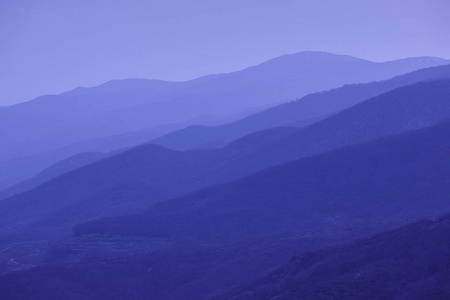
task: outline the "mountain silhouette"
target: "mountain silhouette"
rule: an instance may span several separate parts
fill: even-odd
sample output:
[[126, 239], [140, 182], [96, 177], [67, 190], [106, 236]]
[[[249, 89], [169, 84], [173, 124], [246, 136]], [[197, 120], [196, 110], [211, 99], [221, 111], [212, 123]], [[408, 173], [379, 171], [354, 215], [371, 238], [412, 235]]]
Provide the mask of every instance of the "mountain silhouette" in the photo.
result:
[[[374, 298], [394, 294], [410, 299], [445, 298], [448, 266], [445, 258], [448, 251], [448, 217], [425, 221], [347, 244], [316, 250], [321, 245], [373, 232], [374, 228], [382, 229], [409, 222], [414, 215], [440, 214], [450, 208], [446, 200], [449, 173], [448, 136], [450, 123], [446, 122], [435, 126], [351, 147], [275, 167], [235, 182], [162, 203], [151, 208], [143, 215], [115, 218], [111, 222], [103, 220], [78, 226], [77, 232], [111, 232], [139, 236], [84, 235], [60, 241], [46, 254], [50, 262], [38, 267], [8, 274], [0, 277], [0, 290], [5, 299], [25, 298], [46, 299], [72, 295], [88, 299], [113, 298], [141, 299], [150, 294], [156, 299], [201, 299], [215, 292], [217, 299], [260, 299], [278, 293], [282, 299], [295, 299], [295, 295], [344, 295], [349, 299]], [[249, 237], [257, 234], [264, 238], [216, 247], [208, 244]], [[297, 256], [262, 279], [242, 282], [273, 270], [273, 264], [281, 264], [280, 260], [287, 262], [294, 252]], [[198, 246], [176, 247], [174, 239], [182, 241], [187, 239], [201, 241]], [[279, 230], [288, 231], [290, 234], [270, 235]], [[424, 289], [424, 285], [442, 288], [432, 290]], [[240, 285], [225, 293], [223, 291], [236, 284]], [[339, 278], [340, 285], [336, 286], [334, 278]], [[298, 285], [304, 293], [298, 294]], [[142, 234], [153, 237], [147, 240]], [[159, 240], [155, 235], [163, 235]]]
[[114, 155], [115, 152], [108, 153], [94, 152], [83, 152], [65, 159], [64, 159], [50, 166], [39, 173], [35, 176], [27, 180], [25, 180], [11, 187], [0, 192], [0, 200], [33, 188], [47, 181], [66, 173], [81, 167], [102, 159], [109, 156]]
[[[299, 100], [280, 105], [252, 115], [238, 121], [221, 126], [202, 127], [198, 126], [189, 127], [184, 130], [176, 131], [152, 142], [166, 147], [178, 149], [201, 148], [208, 148], [220, 145], [249, 133], [267, 128], [272, 128], [278, 126], [291, 126], [304, 127], [325, 118], [325, 115], [331, 115], [344, 108], [349, 107], [370, 98], [399, 87], [423, 81], [450, 78], [450, 65], [425, 69], [403, 75], [381, 82], [356, 85], [349, 85], [326, 92], [311, 94]], [[146, 137], [151, 135], [154, 130], [141, 131], [77, 144], [24, 159], [14, 160], [12, 162], [3, 164], [3, 168], [9, 169], [8, 175], [16, 174], [15, 170], [22, 174], [30, 170], [35, 170], [71, 155], [91, 149], [91, 151], [100, 151], [107, 152], [113, 149], [118, 149], [130, 145], [143, 143], [147, 141]], [[13, 187], [0, 194], [1, 198], [10, 195], [26, 190], [22, 188]], [[312, 119], [305, 119], [311, 115], [316, 117]], [[38, 179], [34, 182], [43, 182]]]
[[439, 214], [450, 209], [446, 196], [449, 191], [450, 169], [450, 158], [448, 154], [450, 121], [435, 126], [350, 147], [270, 168], [235, 181], [155, 204], [144, 213], [139, 215], [117, 217], [89, 222], [75, 227], [76, 234], [98, 233], [133, 235], [196, 241], [200, 243], [225, 243], [290, 232], [346, 226], [355, 222], [363, 227], [377, 220], [392, 225], [400, 224], [409, 218]]
[[[449, 61], [436, 58], [412, 58], [407, 60], [377, 63], [351, 57], [320, 52], [302, 52], [295, 54], [282, 56], [253, 67], [233, 73], [212, 75], [185, 82], [172, 82], [136, 79], [115, 80], [93, 88], [78, 88], [62, 94], [42, 96], [28, 102], [0, 108], [0, 136], [2, 143], [0, 150], [0, 162], [20, 157], [28, 156], [56, 149], [76, 143], [103, 137], [121, 134], [155, 126], [186, 122], [202, 115], [227, 115], [239, 113], [250, 108], [272, 105], [304, 96], [310, 93], [335, 88], [350, 83], [359, 83], [385, 79], [420, 68], [445, 64]], [[95, 149], [85, 149], [82, 151], [95, 151]]]
[[444, 80], [417, 84], [397, 89], [363, 102], [351, 108], [306, 128], [294, 130], [290, 127], [268, 130], [252, 134], [232, 143], [221, 149], [209, 150], [197, 150], [181, 152], [149, 144], [132, 149], [85, 166], [55, 178], [31, 190], [0, 201], [1, 224], [4, 231], [23, 228], [52, 228], [57, 231], [67, 232], [74, 223], [99, 217], [137, 212], [153, 203], [236, 179], [278, 164], [395, 134], [432, 125], [444, 120], [450, 118], [450, 83]]
[[240, 114], [225, 117], [209, 116], [201, 116], [182, 123], [159, 125], [109, 136], [91, 139], [79, 142], [72, 143], [62, 147], [26, 156], [17, 157], [0, 162], [0, 168], [9, 171], [0, 173], [0, 190], [6, 189], [17, 183], [21, 182], [42, 171], [46, 168], [60, 161], [83, 152], [109, 152], [132, 147], [145, 143], [154, 138], [168, 132], [185, 127], [188, 124], [214, 125], [226, 123], [241, 118], [254, 110], [248, 110]]
[[185, 150], [198, 148], [219, 147], [234, 140], [256, 131], [279, 126], [292, 126], [303, 127], [314, 123], [329, 116], [363, 101], [402, 86], [424, 81], [450, 78], [450, 65], [424, 69], [395, 77], [385, 81], [362, 84], [349, 85], [328, 91], [311, 94], [306, 96], [301, 99], [276, 106], [249, 116], [231, 123], [217, 126], [192, 126], [166, 134], [153, 140], [152, 142], [176, 150]]

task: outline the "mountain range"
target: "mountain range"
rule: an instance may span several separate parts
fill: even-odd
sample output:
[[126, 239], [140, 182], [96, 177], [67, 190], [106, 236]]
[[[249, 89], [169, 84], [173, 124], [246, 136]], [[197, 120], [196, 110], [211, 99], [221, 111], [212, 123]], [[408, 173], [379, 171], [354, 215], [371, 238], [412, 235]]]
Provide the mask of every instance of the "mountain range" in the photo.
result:
[[[450, 123], [447, 121], [434, 126], [349, 147], [274, 167], [236, 181], [154, 205], [143, 214], [96, 221], [78, 225], [75, 230], [78, 237], [60, 240], [47, 251], [42, 266], [0, 276], [0, 289], [7, 299], [32, 296], [37, 300], [59, 297], [80, 297], [94, 299], [103, 297], [141, 299], [150, 293], [157, 299], [200, 299], [209, 296], [224, 299], [259, 298], [279, 293], [282, 300], [296, 295], [340, 295], [357, 298], [372, 295], [413, 295], [412, 299], [430, 295], [445, 298], [446, 266], [444, 262], [448, 239], [443, 238], [448, 230], [448, 217], [423, 222], [345, 245], [319, 250], [320, 246], [388, 229], [427, 215], [436, 215], [450, 208], [447, 200], [450, 162], [447, 149]], [[273, 272], [274, 265], [301, 250], [314, 252], [298, 255]], [[252, 280], [256, 275], [271, 272], [262, 279]], [[423, 285], [442, 287], [437, 290], [423, 289]], [[380, 273], [389, 276], [387, 280], [379, 280]], [[302, 282], [301, 289], [296, 288], [298, 280]], [[225, 293], [231, 285], [239, 285]], [[340, 278], [340, 284], [336, 285], [335, 278]]]
[[92, 88], [79, 88], [61, 95], [42, 97], [24, 104], [0, 108], [0, 130], [5, 142], [0, 152], [2, 185], [10, 187], [0, 191], [0, 299], [169, 299], [173, 300], [216, 299], [448, 299], [450, 207], [450, 72], [448, 61], [428, 57], [376, 63], [351, 57], [320, 52], [305, 52], [280, 57], [235, 73], [212, 75], [185, 82], [168, 82], [153, 80], [117, 80]]
[[[120, 139], [120, 135], [135, 131], [139, 135], [143, 129], [149, 131], [148, 140], [168, 132], [170, 128], [179, 129], [176, 124], [198, 124], [195, 120], [202, 115], [229, 116], [299, 98], [310, 93], [339, 87], [345, 84], [366, 82], [385, 79], [415, 70], [438, 65], [449, 64], [447, 60], [430, 57], [421, 57], [380, 63], [372, 62], [348, 56], [319, 52], [302, 52], [296, 54], [286, 55], [235, 73], [212, 75], [185, 82], [169, 82], [154, 80], [131, 79], [111, 81], [96, 87], [88, 88], [78, 88], [60, 95], [46, 95], [21, 104], [0, 108], [0, 136], [2, 143], [0, 150], [0, 165], [11, 171], [0, 175], [2, 189], [31, 176], [53, 163], [78, 153], [61, 151], [57, 156], [47, 153], [58, 149], [85, 142], [110, 136], [119, 135], [115, 140]], [[88, 143], [77, 147], [81, 151], [100, 151], [92, 148]], [[115, 142], [111, 145], [104, 147], [106, 151], [116, 150]], [[30, 163], [30, 156], [40, 155], [35, 160]], [[122, 147], [135, 145], [116, 142]], [[36, 160], [42, 161], [44, 155], [46, 164], [34, 162]], [[28, 167], [19, 167], [24, 164]]]
[[450, 85], [448, 80], [441, 80], [415, 84], [397, 89], [368, 100], [306, 128], [295, 129], [288, 127], [268, 130], [252, 134], [234, 142], [221, 149], [205, 150], [177, 151], [150, 144], [141, 146], [98, 161], [50, 180], [35, 188], [4, 200], [0, 202], [1, 231], [45, 228], [45, 231], [65, 233], [75, 224], [94, 218], [137, 212], [156, 202], [233, 180], [278, 164], [395, 134], [436, 124], [450, 117]]
[[[385, 81], [356, 85], [349, 85], [325, 92], [308, 95], [299, 100], [280, 105], [231, 123], [216, 127], [189, 127], [184, 130], [174, 132], [151, 142], [167, 147], [176, 149], [193, 148], [200, 148], [205, 143], [210, 144], [223, 144], [232, 138], [236, 139], [244, 135], [256, 131], [279, 126], [287, 126], [304, 127], [320, 120], [320, 115], [331, 115], [339, 109], [349, 107], [370, 98], [399, 87], [419, 82], [441, 79], [450, 78], [450, 66], [442, 66], [417, 71]], [[59, 163], [59, 172], [44, 172], [44, 176], [40, 174], [34, 178], [0, 192], [0, 199], [10, 196], [35, 186], [49, 179], [48, 173], [61, 174], [92, 162], [89, 153], [80, 157], [87, 159], [83, 162], [78, 154], [76, 158], [68, 158], [68, 161], [77, 161], [78, 164]], [[46, 157], [53, 159], [60, 157], [57, 153], [51, 152]], [[39, 164], [46, 162], [46, 158], [40, 156], [36, 159]], [[22, 161], [28, 169], [33, 164], [28, 160]], [[308, 115], [317, 116], [313, 119], [305, 120]], [[121, 137], [119, 141], [128, 141], [127, 137]], [[95, 154], [94, 157], [107, 157], [106, 153], [101, 156]], [[73, 150], [79, 151], [83, 148], [77, 147]], [[101, 146], [110, 143], [100, 143]]]
[[360, 226], [374, 222], [396, 223], [404, 219], [436, 214], [450, 209], [450, 204], [446, 196], [450, 188], [449, 157], [448, 152], [450, 122], [446, 122], [435, 126], [350, 147], [273, 167], [235, 181], [155, 204], [148, 209], [144, 214], [92, 221], [75, 227], [76, 234], [95, 233], [119, 234], [180, 239], [192, 239], [207, 243], [225, 243], [284, 233], [330, 227], [334, 228], [358, 221]]
[[329, 116], [363, 101], [399, 87], [425, 81], [440, 79], [449, 79], [450, 66], [444, 66], [433, 68], [428, 68], [395, 77], [384, 81], [349, 85], [328, 91], [310, 94], [298, 100], [275, 106], [236, 121], [218, 126], [190, 126], [184, 129], [177, 130], [152, 140], [153, 143], [177, 150], [184, 150], [200, 148], [219, 147], [255, 131], [281, 126], [290, 126], [303, 127], [314, 123]]

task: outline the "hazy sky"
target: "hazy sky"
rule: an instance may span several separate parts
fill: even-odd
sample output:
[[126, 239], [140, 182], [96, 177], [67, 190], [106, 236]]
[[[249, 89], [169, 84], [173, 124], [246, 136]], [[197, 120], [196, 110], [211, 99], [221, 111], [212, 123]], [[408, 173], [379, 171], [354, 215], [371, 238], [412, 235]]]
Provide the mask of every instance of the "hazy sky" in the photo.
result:
[[152, 78], [170, 80], [185, 80], [211, 73], [228, 72], [241, 69], [280, 55], [307, 50], [317, 50], [350, 55], [377, 61], [382, 61], [405, 57], [426, 55], [450, 58], [450, 0], [444, 0], [260, 0], [205, 0], [199, 1], [173, 0], [0, 0], [0, 106], [28, 100], [43, 94], [58, 93], [80, 86], [93, 86], [112, 79], [129, 78]]

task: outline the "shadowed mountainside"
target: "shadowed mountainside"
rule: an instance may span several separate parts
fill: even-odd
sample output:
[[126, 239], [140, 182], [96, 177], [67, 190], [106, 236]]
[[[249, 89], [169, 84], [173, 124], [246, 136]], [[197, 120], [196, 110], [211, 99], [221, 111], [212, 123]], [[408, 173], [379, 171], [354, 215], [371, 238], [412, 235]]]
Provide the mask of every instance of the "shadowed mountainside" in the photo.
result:
[[[145, 216], [144, 228], [132, 228], [131, 235], [164, 233], [163, 237], [146, 239], [145, 237], [85, 235], [58, 241], [47, 254], [42, 266], [0, 276], [0, 290], [5, 299], [46, 299], [62, 297], [69, 299], [145, 299], [150, 294], [156, 299], [201, 299], [249, 279], [266, 273], [296, 253], [315, 250], [322, 245], [358, 236], [406, 222], [414, 214], [438, 213], [450, 207], [447, 201], [450, 159], [448, 155], [449, 131], [450, 122], [434, 127], [336, 151], [273, 168], [236, 182], [156, 205]], [[342, 295], [350, 299], [373, 298], [378, 299], [390, 299], [386, 295], [404, 296], [411, 299], [432, 297], [440, 299], [449, 293], [446, 289], [448, 262], [448, 217], [435, 221], [426, 221], [346, 245], [298, 256], [263, 280], [254, 281], [229, 291], [221, 299], [263, 299], [278, 293], [282, 299], [295, 299], [296, 294], [323, 299], [330, 295]], [[221, 246], [200, 243], [195, 246], [176, 246], [177, 241], [188, 239], [213, 242], [238, 239], [254, 235], [258, 232], [262, 239]], [[120, 218], [104, 227], [116, 232], [122, 227], [124, 218]], [[132, 216], [126, 223], [132, 226], [143, 221], [142, 217]], [[284, 228], [289, 234], [267, 237], [272, 233]], [[96, 229], [92, 223], [80, 226], [77, 230]], [[430, 281], [440, 289], [427, 290]], [[331, 276], [340, 280], [338, 286]]]
[[212, 297], [208, 299], [248, 300], [255, 299], [261, 300], [268, 299], [381, 299], [448, 299], [450, 295], [450, 288], [448, 284], [450, 277], [450, 217], [446, 216], [435, 220], [424, 220], [417, 223], [337, 247], [333, 247], [316, 252], [308, 253], [293, 257], [288, 263], [275, 270], [263, 278], [239, 286], [220, 296]]
[[225, 117], [211, 116], [201, 116], [182, 123], [153, 126], [120, 134], [72, 143], [62, 147], [41, 152], [27, 156], [18, 157], [3, 161], [0, 158], [0, 170], [8, 170], [8, 172], [0, 172], [0, 190], [3, 190], [15, 184], [30, 178], [53, 164], [70, 157], [85, 152], [107, 152], [116, 151], [125, 148], [134, 147], [143, 144], [156, 137], [171, 131], [182, 128], [189, 124], [216, 125], [226, 123], [240, 118], [255, 111], [252, 109], [243, 113]]
[[[279, 126], [285, 124], [301, 127], [319, 121], [321, 114], [331, 114], [340, 108], [348, 107], [382, 93], [398, 87], [423, 81], [450, 78], [450, 66], [441, 66], [421, 70], [380, 82], [358, 85], [349, 85], [330, 91], [308, 95], [299, 100], [280, 105], [259, 113], [254, 114], [241, 120], [226, 125], [213, 127], [203, 127], [199, 126], [189, 127], [184, 130], [178, 131], [156, 140], [152, 141], [170, 148], [190, 148], [219, 146], [228, 140], [242, 136], [247, 132], [253, 132], [259, 129]], [[4, 164], [1, 168], [9, 170], [8, 175], [14, 174], [14, 166], [19, 166], [21, 170], [26, 170], [38, 168], [42, 168], [44, 165], [62, 158], [67, 155], [85, 151], [85, 149], [91, 149], [102, 152], [143, 142], [148, 134], [148, 130], [141, 133], [132, 133], [104, 139], [78, 144], [25, 159]], [[19, 185], [1, 193], [2, 198], [25, 190]], [[305, 120], [308, 115], [318, 116], [314, 119]], [[41, 181], [33, 179], [33, 181]]]
[[307, 128], [303, 129], [284, 128], [272, 129], [252, 134], [221, 149], [215, 150], [199, 150], [180, 152], [153, 145], [145, 145], [102, 160], [55, 178], [31, 190], [4, 200], [0, 202], [0, 213], [3, 230], [28, 226], [35, 228], [43, 227], [67, 230], [72, 224], [102, 216], [136, 212], [153, 203], [247, 175], [251, 173], [277, 164], [394, 134], [435, 124], [450, 117], [450, 85], [448, 81], [436, 81], [400, 88], [364, 102]]
[[21, 182], [7, 189], [0, 191], [0, 200], [1, 200], [14, 195], [33, 188], [47, 181], [81, 167], [115, 154], [115, 152], [108, 153], [94, 152], [84, 152], [60, 161], [50, 166], [30, 179]]
[[335, 228], [353, 222], [364, 223], [379, 219], [392, 221], [436, 214], [450, 209], [447, 195], [450, 191], [450, 156], [448, 150], [450, 146], [450, 121], [440, 125], [347, 148], [274, 167], [233, 182], [213, 187], [188, 195], [155, 204], [142, 214], [98, 220], [79, 225], [75, 229], [76, 234], [96, 233], [146, 236], [212, 243], [225, 243], [270, 235], [329, 227]]

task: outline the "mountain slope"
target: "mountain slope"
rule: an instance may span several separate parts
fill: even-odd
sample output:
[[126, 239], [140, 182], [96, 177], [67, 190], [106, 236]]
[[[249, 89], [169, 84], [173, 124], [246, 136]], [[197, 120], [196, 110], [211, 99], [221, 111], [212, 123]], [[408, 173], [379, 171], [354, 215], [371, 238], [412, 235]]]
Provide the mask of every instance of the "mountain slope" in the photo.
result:
[[[449, 134], [450, 123], [353, 147], [273, 168], [231, 184], [213, 188], [200, 193], [159, 204], [156, 210], [167, 212], [163, 215], [155, 215], [155, 207], [146, 217], [145, 228], [132, 229], [131, 234], [163, 233], [163, 241], [196, 237], [201, 240], [213, 241], [253, 236], [257, 232], [264, 236], [272, 234], [281, 228], [273, 225], [281, 218], [284, 231], [298, 232], [305, 239], [295, 239], [291, 234], [236, 245], [213, 247], [202, 244], [196, 251], [188, 248], [152, 250], [152, 244], [142, 244], [138, 236], [136, 243], [129, 237], [123, 237], [124, 256], [115, 256], [107, 252], [120, 246], [111, 247], [111, 238], [96, 235], [80, 237], [76, 242], [80, 250], [70, 248], [61, 243], [52, 255], [53, 263], [0, 277], [0, 289], [6, 298], [45, 299], [64, 296], [84, 299], [111, 298], [144, 299], [151, 293], [155, 299], [201, 299], [212, 292], [217, 292], [256, 274], [266, 273], [271, 264], [296, 251], [303, 251], [313, 243], [312, 250], [331, 237], [340, 238], [353, 231], [368, 232], [374, 227], [383, 228], [405, 222], [416, 213], [424, 215], [450, 208], [447, 199], [450, 177]], [[299, 256], [266, 278], [231, 290], [218, 299], [262, 299], [279, 293], [280, 299], [294, 299], [298, 294], [310, 298], [327, 299], [330, 295], [350, 299], [372, 298], [387, 299], [392, 295], [409, 299], [439, 298], [447, 295], [446, 285], [448, 277], [448, 240], [449, 220], [445, 219], [421, 223], [347, 245]], [[117, 233], [122, 227], [124, 219], [120, 218], [103, 228]], [[127, 225], [132, 226], [144, 220], [138, 216], [127, 218]], [[145, 255], [131, 255], [125, 245], [132, 243], [130, 249], [145, 251]], [[66, 263], [57, 260], [72, 255], [76, 262]], [[92, 223], [79, 226], [78, 230], [92, 229]], [[339, 285], [329, 279], [330, 275], [339, 278]], [[441, 287], [432, 291], [423, 288], [428, 286]], [[80, 251], [88, 256], [80, 261]], [[96, 245], [103, 249], [99, 257]], [[298, 222], [305, 226], [291, 226]], [[165, 228], [167, 217], [170, 225]]]
[[392, 225], [403, 222], [407, 219], [430, 214], [437, 214], [450, 208], [447, 195], [450, 191], [450, 157], [448, 151], [450, 144], [450, 122], [409, 133], [351, 147], [271, 168], [236, 181], [156, 204], [150, 207], [145, 214], [94, 221], [76, 226], [76, 234], [100, 233], [134, 235], [196, 241], [210, 243], [222, 243], [284, 233], [325, 228], [334, 228], [357, 222], [365, 226], [374, 220], [381, 220]]
[[450, 112], [448, 108], [450, 101], [450, 80], [418, 83], [410, 86], [402, 87], [365, 101], [306, 128], [299, 130], [291, 135], [280, 140], [277, 144], [269, 145], [256, 151], [245, 158], [245, 166], [250, 170], [257, 170], [269, 165], [275, 165], [287, 161], [321, 153], [347, 146], [410, 130], [417, 129], [435, 124], [440, 121], [447, 119]]
[[[238, 121], [220, 126], [203, 127], [199, 126], [188, 127], [184, 130], [174, 132], [152, 142], [171, 148], [179, 149], [218, 146], [227, 141], [264, 128], [270, 128], [285, 124], [301, 127], [320, 120], [319, 114], [331, 114], [340, 108], [348, 107], [382, 93], [399, 87], [423, 81], [450, 78], [450, 65], [425, 69], [399, 76], [389, 80], [360, 85], [349, 85], [330, 91], [308, 95], [299, 100], [274, 107], [263, 112], [257, 113]], [[9, 177], [16, 173], [14, 171], [18, 165], [20, 171], [34, 170], [52, 162], [62, 159], [67, 156], [90, 149], [102, 152], [144, 142], [153, 133], [146, 130], [138, 132], [78, 144], [25, 159], [21, 159], [20, 162], [4, 163], [2, 168], [8, 171]], [[304, 119], [309, 115], [318, 116], [314, 119]]]
[[[182, 247], [163, 239], [149, 239], [144, 237], [98, 236], [69, 237], [52, 243], [50, 247], [44, 250], [40, 258], [35, 243], [31, 255], [25, 257], [23, 249], [14, 249], [15, 256], [13, 262], [7, 261], [0, 266], [7, 270], [22, 270], [0, 277], [0, 293], [4, 299], [55, 299], [72, 296], [78, 299], [148, 299], [148, 295], [152, 295], [152, 299], [191, 300], [203, 299], [208, 295], [226, 290], [235, 285], [255, 278], [270, 271], [286, 262], [293, 256], [303, 252], [317, 250], [325, 245], [351, 239], [365, 233], [358, 228], [347, 228], [329, 233], [306, 231], [290, 235], [283, 235], [217, 247], [206, 245]], [[11, 249], [0, 252], [0, 259]]]
[[[4, 144], [0, 151], [0, 159], [4, 160], [57, 148], [73, 143], [95, 138], [122, 133], [157, 125], [182, 122], [203, 115], [218, 115], [238, 113], [246, 109], [285, 101], [318, 91], [338, 87], [347, 83], [365, 82], [387, 78], [416, 69], [416, 64], [399, 65], [395, 62], [376, 63], [346, 56], [317, 52], [304, 52], [277, 58], [256, 66], [235, 73], [208, 76], [181, 83], [152, 80], [138, 80], [132, 79], [109, 82], [94, 88], [79, 88], [61, 95], [43, 96], [25, 103], [0, 108], [0, 136]], [[432, 66], [449, 63], [444, 60], [428, 58], [422, 66]], [[412, 60], [424, 60], [424, 58], [416, 58]]]
[[0, 200], [1, 200], [31, 189], [38, 186], [43, 183], [54, 178], [69, 172], [78, 168], [92, 163], [112, 155], [115, 153], [87, 152], [83, 152], [60, 161], [50, 166], [39, 173], [35, 176], [31, 178], [4, 190], [0, 191]]
[[[9, 107], [0, 108], [0, 136], [2, 143], [0, 150], [0, 168], [7, 171], [0, 172], [0, 189], [4, 189], [36, 174], [52, 164], [81, 152], [110, 151], [123, 147], [134, 146], [187, 125], [218, 125], [273, 105], [314, 92], [338, 87], [344, 84], [385, 79], [421, 68], [446, 64], [450, 61], [427, 57], [380, 63], [374, 63], [352, 57], [319, 52], [303, 52], [277, 58], [256, 66], [238, 72], [208, 76], [190, 81], [178, 83], [150, 80], [129, 79], [112, 81], [93, 88], [80, 88], [55, 96], [43, 96], [29, 102]], [[301, 105], [296, 109], [285, 109], [283, 113], [263, 115], [223, 128], [214, 129], [212, 133], [206, 128], [188, 128], [186, 134], [170, 136], [156, 143], [175, 149], [182, 149], [218, 146], [251, 132], [277, 126], [303, 126], [349, 106], [339, 101], [342, 105], [329, 105], [331, 109], [324, 111], [312, 111]], [[214, 115], [214, 122], [203, 120], [203, 115]], [[360, 101], [376, 95], [372, 93], [356, 100]]]
[[240, 286], [222, 295], [209, 299], [256, 299], [260, 300], [269, 299], [341, 299], [448, 299], [450, 295], [450, 289], [448, 285], [450, 278], [450, 259], [448, 253], [450, 246], [450, 218], [446, 216], [435, 220], [425, 220], [411, 225], [337, 247], [333, 247], [321, 251], [295, 256], [286, 264], [261, 279]]
[[374, 82], [361, 85], [347, 85], [343, 87], [328, 91], [308, 95], [298, 100], [276, 106], [231, 123], [217, 126], [192, 126], [166, 134], [153, 140], [152, 142], [172, 149], [183, 150], [205, 147], [217, 147], [256, 131], [279, 126], [294, 126], [301, 127], [309, 125], [337, 112], [352, 106], [365, 100], [379, 95], [399, 87], [425, 81], [440, 79], [450, 79], [450, 66], [442, 66], [417, 71], [380, 82]]
[[[0, 173], [0, 190], [3, 190], [13, 185], [29, 178], [49, 167], [53, 164], [77, 154], [84, 152], [109, 152], [136, 146], [143, 144], [156, 137], [171, 131], [182, 128], [189, 124], [216, 125], [225, 123], [242, 117], [242, 113], [225, 117], [203, 116], [182, 123], [154, 126], [111, 136], [97, 138], [70, 144], [62, 147], [41, 152], [27, 156], [18, 157], [0, 162], [0, 170], [8, 170]], [[247, 111], [244, 115], [251, 112]]]
[[255, 133], [233, 143], [222, 149], [179, 152], [152, 145], [145, 145], [81, 168], [54, 179], [32, 190], [4, 200], [0, 202], [0, 224], [5, 232], [11, 226], [18, 228], [29, 226], [40, 219], [40, 226], [32, 226], [37, 229], [41, 226], [60, 228], [64, 224], [66, 230], [74, 223], [101, 216], [135, 212], [153, 203], [176, 196], [235, 179], [277, 164], [303, 157], [333, 150], [342, 147], [435, 124], [450, 117], [450, 81], [437, 81], [404, 87], [376, 97], [309, 127], [304, 129], [282, 128]]
[[[111, 246], [111, 240], [118, 236], [84, 235], [75, 240], [79, 249], [67, 248], [63, 241], [52, 254], [53, 263], [29, 270], [10, 274], [0, 278], [0, 290], [11, 299], [18, 297], [40, 299], [56, 298], [63, 295], [89, 299], [112, 298], [142, 299], [151, 294], [157, 299], [201, 299], [212, 292], [218, 292], [245, 279], [268, 271], [271, 264], [288, 257], [294, 251], [305, 251], [327, 243], [331, 238], [344, 239], [358, 231], [358, 235], [410, 221], [410, 217], [439, 213], [450, 208], [448, 202], [450, 122], [438, 126], [353, 147], [273, 168], [239, 181], [160, 204], [151, 209], [146, 216], [116, 218], [109, 224], [103, 223], [100, 232], [107, 232], [148, 235], [173, 244], [187, 238], [201, 241], [197, 248], [164, 248], [159, 251], [152, 250], [152, 243], [141, 245], [142, 236], [136, 237], [137, 242], [133, 242], [132, 237], [121, 237], [125, 244]], [[294, 299], [297, 294], [308, 298], [333, 296], [354, 299], [368, 298], [387, 299], [392, 295], [409, 299], [437, 298], [446, 295], [448, 239], [449, 222], [426, 222], [337, 248], [333, 248], [300, 256], [265, 279], [244, 285], [225, 294], [221, 299], [261, 299], [278, 293], [282, 299]], [[259, 241], [247, 241], [241, 244], [215, 247], [209, 243], [255, 237], [255, 234], [266, 238]], [[98, 232], [99, 222], [78, 226], [79, 232]], [[107, 252], [125, 246], [121, 257]], [[145, 251], [144, 255], [129, 255], [130, 249]], [[266, 236], [278, 231], [292, 233], [271, 237]], [[339, 278], [339, 285], [329, 279], [329, 275]], [[426, 286], [441, 287], [437, 290], [427, 291]], [[103, 245], [102, 255], [95, 249]], [[123, 232], [125, 223], [131, 232]]]

